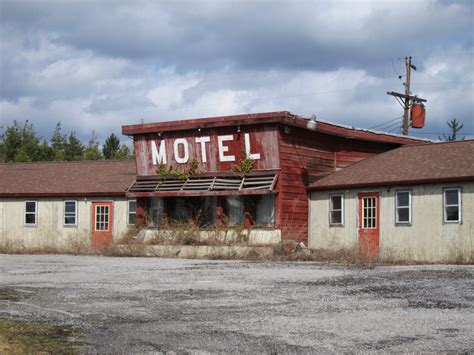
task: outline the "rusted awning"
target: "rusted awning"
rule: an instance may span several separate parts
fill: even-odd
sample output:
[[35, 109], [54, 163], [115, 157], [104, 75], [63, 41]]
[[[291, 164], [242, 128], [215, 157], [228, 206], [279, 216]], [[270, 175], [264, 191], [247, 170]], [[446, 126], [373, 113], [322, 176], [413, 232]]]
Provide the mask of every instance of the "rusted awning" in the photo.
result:
[[278, 171], [258, 171], [244, 176], [226, 173], [214, 174], [196, 175], [186, 179], [181, 179], [170, 176], [166, 178], [159, 176], [138, 176], [132, 185], [127, 189], [126, 194], [129, 197], [191, 196], [228, 195], [248, 195], [272, 193], [274, 189], [278, 175]]

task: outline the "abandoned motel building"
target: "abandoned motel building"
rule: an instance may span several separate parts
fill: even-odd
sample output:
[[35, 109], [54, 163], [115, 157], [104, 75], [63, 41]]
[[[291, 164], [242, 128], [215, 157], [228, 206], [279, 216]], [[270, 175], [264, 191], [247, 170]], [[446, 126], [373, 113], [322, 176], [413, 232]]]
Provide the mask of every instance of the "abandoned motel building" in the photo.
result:
[[91, 250], [116, 243], [132, 232], [138, 233], [143, 240], [172, 233], [174, 229], [192, 224], [204, 237], [216, 232], [230, 238], [234, 230], [245, 233], [249, 245], [271, 245], [289, 241], [303, 243], [311, 249], [350, 250], [381, 259], [429, 262], [473, 262], [474, 228], [474, 140], [440, 143], [418, 138], [356, 128], [318, 120], [307, 119], [287, 112], [265, 113], [150, 123], [122, 126], [122, 134], [133, 138], [135, 161], [97, 161], [10, 163], [0, 164], [0, 244], [28, 251], [49, 248], [66, 251], [82, 244]]

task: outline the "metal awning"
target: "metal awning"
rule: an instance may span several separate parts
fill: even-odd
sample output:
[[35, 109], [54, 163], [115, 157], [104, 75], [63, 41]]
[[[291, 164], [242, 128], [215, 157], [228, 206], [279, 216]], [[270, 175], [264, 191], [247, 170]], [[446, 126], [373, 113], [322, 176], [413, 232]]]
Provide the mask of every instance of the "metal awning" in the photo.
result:
[[163, 196], [195, 196], [218, 195], [239, 195], [264, 194], [273, 192], [278, 176], [278, 171], [254, 172], [245, 176], [241, 176], [234, 174], [214, 174], [196, 175], [186, 179], [181, 179], [171, 176], [163, 179], [161, 176], [138, 176], [132, 185], [127, 189], [126, 194], [130, 197]]

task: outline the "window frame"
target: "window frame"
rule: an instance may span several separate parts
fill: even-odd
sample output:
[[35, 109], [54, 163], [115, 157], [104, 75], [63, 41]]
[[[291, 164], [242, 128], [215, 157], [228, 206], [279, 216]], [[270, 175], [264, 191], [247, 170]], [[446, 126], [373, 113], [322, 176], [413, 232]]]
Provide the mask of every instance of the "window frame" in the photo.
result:
[[[78, 223], [78, 201], [76, 200], [64, 200], [63, 203], [63, 226], [66, 227], [77, 227]], [[73, 223], [66, 223], [66, 203], [68, 203], [69, 202], [74, 202], [75, 206], [74, 214], [75, 222]]]
[[[36, 200], [25, 200], [24, 203], [24, 226], [29, 227], [36, 227], [38, 224], [38, 201]], [[35, 211], [33, 212], [27, 212], [26, 209], [26, 204], [30, 202], [34, 203], [35, 207]], [[27, 214], [33, 214], [35, 217], [35, 222], [33, 223], [27, 223], [26, 218]]]
[[[113, 205], [103, 204], [99, 203], [95, 205], [94, 212], [94, 227], [93, 231], [96, 232], [109, 232], [110, 230], [110, 226], [111, 222], [110, 217]], [[98, 223], [97, 216], [98, 216], [97, 209], [99, 207], [103, 207], [107, 208], [107, 213], [100, 213], [104, 215], [104, 216], [107, 215], [107, 221], [103, 220], [99, 221], [99, 225], [103, 224], [107, 224], [107, 229], [97, 229], [97, 221]]]
[[[344, 193], [337, 193], [333, 194], [329, 194], [329, 224], [330, 226], [339, 227], [344, 226], [345, 219], [344, 216], [344, 204], [345, 202]], [[341, 199], [341, 209], [336, 209], [336, 210], [332, 208], [332, 198], [334, 197], [340, 197]], [[341, 222], [339, 223], [334, 223], [332, 220], [332, 212], [334, 211], [340, 211], [341, 213]]]
[[135, 199], [131, 199], [127, 200], [127, 226], [133, 226], [136, 224], [134, 223], [130, 223], [130, 216], [131, 214], [135, 215], [135, 222], [136, 220], [136, 209], [132, 212], [130, 208], [130, 203], [133, 202], [135, 203], [135, 208], [137, 205], [137, 200]]
[[[442, 204], [443, 212], [443, 224], [462, 224], [462, 191], [461, 187], [446, 187], [444, 188], [443, 189]], [[452, 191], [455, 190], [458, 192], [458, 204], [454, 205], [447, 205], [446, 202], [446, 192], [448, 191]], [[458, 219], [456, 220], [447, 220], [447, 216], [446, 209], [448, 207], [458, 207]]]
[[[410, 189], [404, 189], [402, 190], [396, 190], [395, 193], [395, 225], [398, 226], [411, 226], [413, 222], [412, 215], [412, 202], [413, 204], [412, 195], [412, 190]], [[398, 218], [398, 212], [399, 208], [408, 208], [409, 213], [408, 214], [408, 221], [399, 221]], [[400, 193], [408, 193], [408, 206], [399, 206], [398, 203], [398, 194]]]

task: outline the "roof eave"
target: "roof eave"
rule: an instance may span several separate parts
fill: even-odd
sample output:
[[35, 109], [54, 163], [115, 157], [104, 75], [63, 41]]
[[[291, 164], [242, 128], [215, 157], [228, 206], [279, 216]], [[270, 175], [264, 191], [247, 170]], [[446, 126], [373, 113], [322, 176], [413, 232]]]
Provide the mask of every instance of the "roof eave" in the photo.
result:
[[121, 191], [119, 192], [69, 192], [65, 193], [57, 192], [31, 193], [26, 192], [4, 193], [0, 193], [0, 198], [35, 198], [58, 197], [68, 197], [66, 198], [74, 197], [78, 198], [99, 197], [125, 197], [126, 195], [125, 191]]
[[325, 191], [329, 190], [352, 189], [358, 188], [379, 187], [406, 186], [409, 185], [419, 185], [439, 183], [464, 182], [470, 182], [474, 181], [474, 175], [472, 176], [449, 177], [439, 178], [427, 178], [421, 179], [403, 180], [383, 181], [364, 183], [343, 184], [339, 184], [320, 186], [308, 186], [307, 189], [309, 191]]
[[213, 128], [240, 125], [262, 124], [269, 123], [275, 123], [279, 122], [286, 117], [296, 117], [285, 111], [278, 112], [273, 112], [253, 114], [225, 116], [191, 119], [153, 123], [130, 125], [126, 125], [122, 126], [122, 134], [131, 136], [135, 135], [159, 132], [179, 131], [182, 130]]
[[309, 119], [294, 115], [287, 111], [280, 111], [274, 112], [240, 115], [212, 117], [154, 123], [130, 125], [126, 125], [122, 126], [122, 134], [130, 136], [163, 132], [188, 130], [225, 127], [242, 125], [240, 126], [260, 124], [278, 123], [310, 130], [331, 135], [343, 137], [347, 139], [355, 139], [401, 145], [406, 144], [418, 144], [429, 143], [428, 141], [411, 137], [405, 137], [378, 132], [335, 124], [317, 120], [315, 129], [308, 128]]

